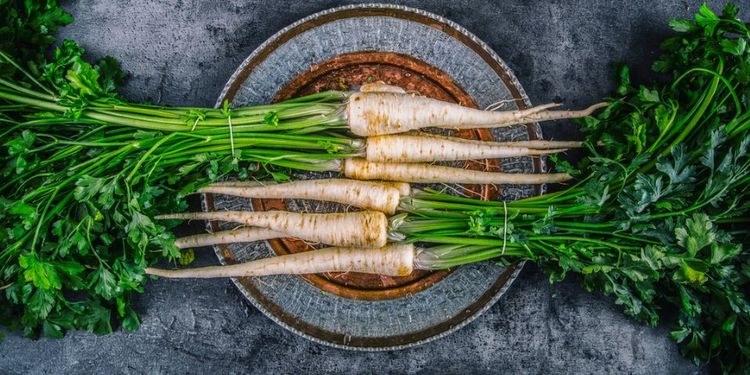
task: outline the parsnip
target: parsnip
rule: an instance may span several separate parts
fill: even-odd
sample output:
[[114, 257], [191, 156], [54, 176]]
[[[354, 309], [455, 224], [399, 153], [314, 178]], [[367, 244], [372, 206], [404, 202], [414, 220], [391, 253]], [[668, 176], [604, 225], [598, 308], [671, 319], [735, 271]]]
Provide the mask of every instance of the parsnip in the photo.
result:
[[396, 162], [405, 163], [485, 159], [524, 156], [538, 156], [565, 151], [565, 148], [536, 149], [519, 146], [509, 146], [509, 142], [491, 142], [463, 139], [455, 137], [424, 135], [384, 135], [384, 136], [367, 137], [366, 152], [367, 160], [373, 162]]
[[333, 272], [358, 272], [394, 276], [407, 276], [414, 270], [415, 250], [412, 244], [393, 244], [384, 247], [374, 248], [333, 247], [293, 254], [260, 259], [240, 264], [224, 266], [215, 266], [189, 269], [169, 270], [154, 268], [147, 268], [145, 273], [168, 278], [208, 278], [262, 276], [284, 274], [303, 274]]
[[507, 126], [529, 122], [581, 117], [587, 116], [608, 104], [599, 103], [579, 111], [552, 111], [548, 110], [559, 105], [555, 103], [546, 104], [522, 110], [502, 111], [484, 111], [429, 98], [394, 92], [356, 92], [350, 95], [346, 109], [347, 122], [351, 131], [358, 136], [370, 136], [400, 133], [430, 127], [458, 129], [489, 128]]
[[558, 183], [570, 180], [571, 176], [565, 173], [528, 174], [512, 173], [488, 172], [417, 163], [399, 163], [369, 162], [364, 159], [355, 158], [344, 160], [343, 173], [350, 178], [366, 180], [380, 180], [405, 181], [419, 183], [452, 183], [475, 184], [531, 184]]
[[342, 213], [302, 213], [279, 211], [213, 211], [209, 212], [183, 213], [160, 215], [155, 218], [160, 219], [203, 220], [213, 220], [240, 223], [246, 225], [265, 228], [280, 232], [290, 237], [294, 237], [307, 241], [339, 246], [381, 247], [386, 244], [388, 224], [386, 215], [377, 211], [365, 211]]
[[362, 208], [375, 210], [390, 214], [394, 213], [399, 202], [400, 194], [398, 188], [382, 183], [344, 179], [322, 179], [320, 180], [304, 180], [278, 184], [272, 183], [263, 184], [255, 183], [247, 183], [243, 187], [242, 183], [232, 182], [228, 187], [225, 183], [214, 184], [201, 188], [197, 192], [223, 194], [250, 198], [289, 199], [306, 199], [336, 202]]

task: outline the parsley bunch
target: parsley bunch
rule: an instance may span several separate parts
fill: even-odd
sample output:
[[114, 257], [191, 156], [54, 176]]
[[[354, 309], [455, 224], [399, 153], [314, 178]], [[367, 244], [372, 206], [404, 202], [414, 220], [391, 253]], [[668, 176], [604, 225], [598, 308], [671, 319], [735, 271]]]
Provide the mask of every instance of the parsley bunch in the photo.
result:
[[436, 244], [418, 254], [420, 267], [438, 269], [499, 257], [502, 263], [519, 259], [533, 260], [555, 281], [572, 272], [581, 276], [586, 289], [612, 295], [628, 315], [655, 326], [663, 314], [678, 310], [678, 319], [670, 334], [685, 355], [697, 362], [712, 362], [727, 372], [750, 372], [750, 215], [750, 156], [750, 28], [736, 18], [737, 8], [729, 4], [719, 16], [703, 5], [693, 20], [674, 20], [669, 23], [678, 34], [662, 42], [662, 56], [652, 67], [670, 78], [668, 83], [632, 86], [626, 66], [620, 70], [620, 85], [607, 110], [582, 122], [590, 154], [576, 172], [560, 160], [557, 166], [578, 176], [578, 183], [564, 190], [504, 204], [450, 196], [436, 191], [426, 191], [401, 203], [407, 214], [392, 220], [393, 228], [410, 240]]
[[0, 30], [0, 227], [0, 324], [12, 329], [21, 328], [26, 336], [48, 335], [61, 338], [68, 329], [83, 329], [101, 334], [110, 332], [118, 322], [131, 331], [139, 326], [139, 317], [129, 304], [133, 294], [142, 291], [147, 279], [143, 269], [158, 260], [181, 258], [168, 223], [151, 220], [156, 214], [186, 210], [182, 196], [224, 176], [287, 179], [286, 170], [339, 171], [339, 158], [360, 154], [358, 142], [337, 132], [346, 125], [340, 111], [345, 93], [326, 92], [271, 105], [236, 108], [171, 108], [125, 102], [114, 91], [124, 78], [117, 61], [108, 57], [92, 64], [85, 60], [83, 49], [68, 39], [55, 48], [48, 60], [42, 52], [55, 40], [49, 34], [72, 19], [53, 0], [45, 1], [0, 1], [0, 13], [5, 20]]

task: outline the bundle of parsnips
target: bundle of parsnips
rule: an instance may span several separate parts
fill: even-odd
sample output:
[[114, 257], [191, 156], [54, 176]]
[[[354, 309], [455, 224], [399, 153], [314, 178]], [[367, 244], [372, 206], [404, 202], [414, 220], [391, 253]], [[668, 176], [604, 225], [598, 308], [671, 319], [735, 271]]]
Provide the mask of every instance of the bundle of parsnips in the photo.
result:
[[[168, 277], [214, 277], [343, 271], [404, 275], [415, 269], [441, 269], [494, 258], [502, 264], [521, 259], [534, 260], [557, 281], [569, 271], [582, 275], [585, 287], [615, 296], [628, 314], [655, 325], [664, 306], [675, 305], [681, 314], [672, 335], [693, 360], [715, 361], [727, 371], [748, 371], [750, 326], [748, 236], [747, 226], [750, 129], [750, 32], [730, 4], [719, 17], [704, 5], [694, 21], [678, 20], [670, 23], [680, 34], [666, 41], [655, 69], [672, 75], [671, 83], [632, 87], [625, 69], [617, 95], [603, 112], [582, 122], [590, 154], [578, 172], [558, 162], [559, 174], [521, 175], [474, 172], [419, 163], [553, 153], [579, 144], [538, 142], [507, 144], [474, 142], [426, 135], [395, 134], [425, 127], [474, 128], [589, 115], [598, 105], [580, 112], [550, 111], [550, 104], [515, 112], [482, 112], [408, 95], [393, 87], [374, 85], [356, 93], [327, 92], [266, 106], [214, 109], [158, 107], [125, 103], [112, 92], [120, 77], [113, 59], [87, 65], [75, 43], [65, 42], [48, 63], [39, 54], [50, 38], [17, 39], [31, 25], [45, 23], [45, 31], [69, 21], [53, 2], [42, 7], [5, 2], [11, 26], [0, 31], [14, 37], [0, 46], [0, 122], [3, 126], [2, 239], [8, 244], [0, 255], [0, 315], [7, 326], [22, 325], [28, 334], [60, 335], [70, 327], [109, 332], [114, 310], [128, 329], [137, 327], [137, 315], [128, 305], [129, 292], [142, 290], [145, 272]], [[579, 182], [562, 191], [511, 202], [487, 202], [426, 190], [410, 190], [408, 185], [333, 179], [282, 184], [227, 182], [207, 184], [224, 176], [286, 179], [286, 170], [339, 171], [351, 178], [415, 182], [526, 183], [560, 182], [575, 174]], [[164, 270], [147, 267], [161, 256], [176, 258], [183, 247], [293, 236], [334, 247], [240, 265], [202, 269]], [[328, 200], [360, 207], [365, 211], [345, 213], [242, 212], [183, 213], [182, 194], [197, 191], [261, 198], [290, 198]], [[164, 219], [213, 219], [240, 223], [247, 226], [234, 231], [187, 237], [174, 242]]]
[[[490, 202], [454, 196], [431, 190], [414, 191], [402, 186], [334, 180], [260, 186], [246, 183], [223, 183], [208, 186], [201, 191], [257, 198], [297, 198], [341, 201], [359, 207], [380, 210], [340, 214], [223, 212], [165, 215], [161, 218], [226, 220], [248, 226], [238, 230], [181, 238], [178, 244], [185, 247], [290, 236], [337, 246], [309, 252], [266, 259], [232, 266], [174, 270], [148, 269], [149, 273], [167, 277], [216, 277], [344, 271], [405, 275], [415, 269], [436, 270], [493, 259], [503, 264], [521, 259], [533, 260], [558, 281], [570, 271], [580, 275], [586, 288], [614, 296], [627, 314], [655, 326], [663, 310], [677, 309], [680, 314], [670, 335], [695, 362], [711, 361], [727, 372], [750, 372], [750, 253], [747, 249], [749, 236], [750, 122], [750, 28], [735, 18], [737, 9], [729, 5], [719, 17], [704, 5], [694, 20], [675, 20], [670, 23], [679, 34], [662, 43], [663, 55], [654, 65], [654, 70], [671, 74], [671, 82], [632, 87], [626, 67], [621, 70], [619, 91], [607, 109], [583, 122], [589, 154], [578, 173], [558, 162], [558, 166], [579, 177], [575, 185], [560, 191], [511, 202]], [[336, 187], [337, 199], [327, 195], [323, 186]], [[366, 202], [353, 192], [365, 192]]]
[[115, 60], [108, 57], [92, 65], [83, 58], [84, 51], [73, 41], [63, 41], [46, 60], [43, 53], [52, 41], [51, 32], [71, 20], [53, 1], [43, 2], [0, 1], [3, 25], [0, 29], [0, 139], [2, 164], [0, 190], [0, 240], [4, 245], [0, 257], [0, 321], [9, 327], [22, 326], [28, 335], [62, 336], [65, 329], [78, 328], [103, 333], [112, 331], [111, 323], [122, 319], [125, 328], [137, 328], [139, 319], [128, 303], [132, 291], [141, 291], [145, 282], [144, 268], [161, 258], [176, 259], [181, 254], [167, 225], [153, 219], [157, 213], [185, 211], [181, 196], [222, 177], [286, 180], [290, 171], [330, 171], [361, 179], [470, 183], [539, 183], [569, 180], [569, 174], [518, 174], [494, 173], [435, 166], [426, 162], [554, 153], [569, 147], [580, 147], [580, 142], [536, 142], [516, 143], [480, 142], [423, 134], [394, 134], [436, 126], [454, 129], [511, 125], [519, 123], [589, 115], [598, 105], [583, 111], [551, 111], [552, 104], [523, 110], [503, 112], [481, 111], [409, 94], [392, 86], [370, 84], [354, 92], [323, 92], [274, 104], [235, 108], [228, 103], [221, 108], [164, 107], [126, 102], [114, 92], [123, 75]]

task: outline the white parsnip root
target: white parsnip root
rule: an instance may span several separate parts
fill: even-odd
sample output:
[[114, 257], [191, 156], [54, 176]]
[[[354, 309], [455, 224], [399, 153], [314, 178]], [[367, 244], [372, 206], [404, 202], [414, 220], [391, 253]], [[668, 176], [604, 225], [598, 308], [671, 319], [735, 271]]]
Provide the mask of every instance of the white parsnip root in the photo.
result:
[[584, 146], [584, 143], [581, 141], [564, 141], [542, 140], [530, 140], [526, 141], [520, 141], [498, 142], [494, 142], [499, 145], [504, 145], [510, 147], [524, 147], [532, 149], [561, 149], [580, 148]]
[[484, 111], [429, 98], [394, 92], [369, 91], [353, 93], [349, 98], [346, 111], [350, 130], [355, 134], [361, 136], [370, 136], [400, 133], [430, 127], [458, 129], [491, 128], [531, 122], [570, 118], [585, 117], [608, 104], [599, 103], [579, 111], [552, 111], [548, 109], [560, 105], [555, 103], [546, 104], [522, 110], [502, 111]]
[[375, 210], [390, 214], [394, 213], [399, 203], [400, 193], [398, 189], [387, 184], [367, 181], [360, 181], [345, 179], [323, 179], [319, 180], [304, 180], [278, 184], [272, 183], [262, 184], [250, 182], [243, 186], [236, 184], [232, 186], [226, 186], [220, 183], [207, 186], [197, 191], [203, 193], [213, 193], [252, 198], [281, 199], [305, 199], [335, 202], [362, 208]]
[[250, 242], [287, 237], [286, 233], [265, 228], [251, 227], [240, 227], [235, 229], [187, 236], [176, 239], [175, 244], [178, 248], [189, 248], [215, 245], [218, 244], [235, 243]]
[[415, 250], [412, 244], [392, 244], [387, 246], [376, 248], [365, 248], [333, 247], [293, 254], [260, 259], [240, 264], [224, 266], [215, 266], [189, 269], [171, 270], [152, 268], [146, 268], [145, 273], [168, 278], [208, 278], [262, 276], [284, 274], [303, 274], [333, 272], [358, 272], [394, 276], [407, 276], [414, 270]]
[[156, 216], [157, 219], [210, 220], [233, 222], [251, 226], [265, 228], [283, 233], [285, 237], [295, 237], [306, 241], [338, 246], [379, 247], [386, 245], [388, 224], [386, 214], [376, 211], [366, 211], [342, 213], [301, 213], [281, 211], [214, 211], [210, 212], [181, 213]]
[[[390, 135], [367, 137], [366, 157], [369, 162], [397, 162], [404, 163], [486, 159], [525, 156], [537, 156], [561, 152], [567, 149], [563, 146], [556, 148], [542, 148], [538, 149], [516, 145], [511, 142], [492, 142], [462, 139], [462, 138], [422, 134], [418, 135]], [[566, 145], [571, 142], [562, 142]]]
[[489, 172], [417, 163], [396, 163], [372, 162], [359, 158], [345, 159], [343, 173], [350, 178], [366, 180], [385, 180], [421, 183], [451, 183], [474, 184], [531, 184], [558, 183], [570, 180], [571, 176], [565, 173], [528, 174], [514, 173]]

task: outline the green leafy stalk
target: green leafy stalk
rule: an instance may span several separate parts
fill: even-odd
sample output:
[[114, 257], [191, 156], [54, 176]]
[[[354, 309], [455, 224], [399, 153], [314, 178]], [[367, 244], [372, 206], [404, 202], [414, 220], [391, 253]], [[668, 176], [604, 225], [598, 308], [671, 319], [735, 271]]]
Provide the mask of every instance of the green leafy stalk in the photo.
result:
[[655, 326], [668, 305], [680, 312], [670, 336], [679, 343], [683, 353], [695, 361], [710, 361], [728, 372], [750, 372], [750, 253], [748, 249], [750, 158], [747, 151], [750, 144], [750, 33], [747, 25], [736, 19], [737, 9], [731, 4], [718, 16], [704, 5], [693, 20], [676, 20], [669, 23], [679, 34], [662, 42], [663, 56], [653, 65], [656, 71], [671, 75], [672, 83], [632, 87], [626, 66], [620, 71], [621, 85], [607, 110], [582, 122], [591, 154], [580, 167], [579, 183], [561, 191], [512, 202], [482, 202], [427, 190], [403, 201], [401, 207], [407, 214], [393, 221], [392, 229], [411, 241], [424, 243], [428, 247], [419, 253], [418, 266], [428, 269], [438, 269], [495, 258], [502, 264], [521, 259], [533, 260], [550, 275], [550, 280], [560, 280], [571, 271], [582, 277], [585, 288], [614, 296], [629, 315]]

